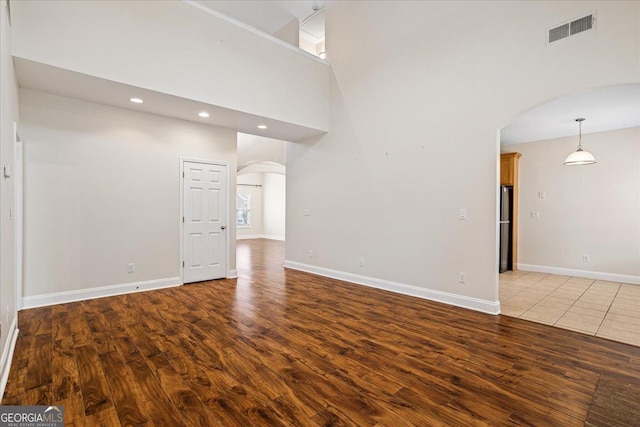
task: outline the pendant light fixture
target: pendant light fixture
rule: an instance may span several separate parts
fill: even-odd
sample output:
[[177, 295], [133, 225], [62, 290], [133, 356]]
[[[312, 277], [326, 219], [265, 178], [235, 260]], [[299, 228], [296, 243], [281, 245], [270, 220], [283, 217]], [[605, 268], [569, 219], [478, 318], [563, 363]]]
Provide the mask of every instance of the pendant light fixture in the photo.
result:
[[565, 160], [564, 165], [568, 166], [579, 165], [584, 165], [595, 164], [596, 160], [592, 154], [588, 152], [583, 150], [581, 139], [581, 124], [586, 119], [582, 118], [578, 118], [574, 120], [579, 123], [579, 142], [578, 146], [577, 151], [570, 154]]

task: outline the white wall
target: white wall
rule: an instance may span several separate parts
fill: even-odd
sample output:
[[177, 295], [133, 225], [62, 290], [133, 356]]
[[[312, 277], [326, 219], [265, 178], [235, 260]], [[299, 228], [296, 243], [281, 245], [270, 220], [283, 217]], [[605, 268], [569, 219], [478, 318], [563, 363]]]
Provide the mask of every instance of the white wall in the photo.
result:
[[294, 18], [273, 34], [273, 36], [278, 38], [296, 47], [300, 46], [299, 45], [299, 41], [300, 27], [298, 18]]
[[263, 199], [264, 207], [264, 234], [269, 238], [279, 240], [285, 240], [286, 196], [286, 175], [270, 173], [264, 173], [264, 195]]
[[[0, 369], [1, 394], [3, 392], [9, 365], [11, 361], [8, 356], [17, 319], [15, 271], [15, 222], [10, 216], [10, 211], [15, 210], [15, 175], [8, 179], [0, 176], [0, 321], [1, 325], [0, 344], [0, 353], [2, 357]], [[0, 2], [0, 141], [0, 166], [9, 166], [13, 172], [14, 152], [14, 136], [13, 123], [18, 121], [17, 88], [11, 55], [11, 36], [5, 0]]]
[[[520, 112], [553, 97], [596, 86], [639, 81], [640, 3], [611, 1], [493, 2], [393, 2], [331, 2], [326, 5], [327, 45], [334, 74], [331, 86], [331, 129], [327, 135], [287, 146], [287, 265], [332, 274], [366, 283], [494, 312], [498, 309], [497, 276], [497, 196], [498, 130]], [[548, 47], [545, 42], [547, 28], [597, 10], [597, 30]], [[467, 208], [468, 221], [458, 220], [459, 208]], [[466, 272], [466, 284], [458, 283], [459, 272]]]
[[[502, 152], [518, 152], [522, 154], [520, 161], [519, 228], [518, 250], [519, 264], [530, 266], [580, 270], [626, 276], [633, 276], [640, 284], [640, 127], [583, 135], [583, 146], [599, 161], [595, 165], [571, 167], [563, 166], [563, 162], [567, 155], [576, 150], [577, 136], [503, 146]], [[591, 263], [583, 263], [583, 254], [591, 255]], [[531, 211], [540, 212], [540, 218], [530, 218]], [[545, 192], [545, 198], [539, 198], [538, 192]]]
[[[180, 156], [229, 162], [230, 218], [235, 215], [236, 163], [236, 133], [232, 130], [85, 102], [32, 91], [20, 90], [22, 136], [25, 143], [25, 254], [24, 295], [28, 298], [66, 291], [88, 290], [98, 287], [144, 281], [177, 278], [180, 274], [179, 234], [180, 190], [179, 161]], [[235, 227], [229, 227], [230, 240], [229, 269], [235, 269]], [[137, 264], [135, 273], [126, 273], [129, 262]]]
[[[237, 192], [242, 192], [251, 194], [251, 209], [252, 223], [251, 227], [242, 228], [240, 227], [237, 228], [237, 235], [238, 239], [247, 238], [262, 238], [264, 233], [263, 224], [264, 213], [263, 212], [263, 173], [250, 173], [237, 176], [237, 184], [250, 184], [248, 185], [237, 185]], [[259, 187], [254, 186], [259, 185]]]
[[183, 1], [13, 1], [12, 6], [14, 18], [14, 56], [118, 82], [320, 130], [328, 130], [328, 94], [330, 71], [328, 65], [294, 48], [281, 44], [207, 13]]

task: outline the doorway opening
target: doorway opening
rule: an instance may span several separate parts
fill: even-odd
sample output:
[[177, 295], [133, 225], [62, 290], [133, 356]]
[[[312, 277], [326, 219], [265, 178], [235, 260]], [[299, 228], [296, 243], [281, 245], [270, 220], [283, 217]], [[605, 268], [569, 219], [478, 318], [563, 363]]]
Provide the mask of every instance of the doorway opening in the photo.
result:
[[236, 234], [238, 240], [255, 239], [264, 239], [284, 241], [286, 234], [286, 148], [287, 142], [258, 136], [238, 133], [238, 168], [236, 196]]
[[[636, 331], [640, 316], [634, 308], [640, 300], [640, 257], [640, 194], [637, 190], [640, 174], [638, 159], [640, 154], [640, 84], [634, 83], [597, 88], [552, 99], [523, 112], [500, 131], [501, 160], [510, 153], [519, 153], [513, 184], [518, 185], [518, 194], [513, 196], [515, 213], [508, 219], [518, 221], [517, 238], [512, 244], [516, 253], [511, 268], [499, 274], [499, 297], [503, 314], [634, 344], [640, 346], [640, 332]], [[582, 145], [596, 157], [597, 164], [565, 167], [564, 162], [568, 155], [576, 151], [578, 143], [578, 130], [575, 123], [578, 117], [586, 119], [582, 125]], [[501, 176], [505, 167], [501, 161]]]

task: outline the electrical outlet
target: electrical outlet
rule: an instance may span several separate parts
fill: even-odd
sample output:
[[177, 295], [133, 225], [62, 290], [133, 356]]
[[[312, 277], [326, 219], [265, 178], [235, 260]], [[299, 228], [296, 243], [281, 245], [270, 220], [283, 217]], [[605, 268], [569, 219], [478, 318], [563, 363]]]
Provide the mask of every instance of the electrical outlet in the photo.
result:
[[542, 192], [538, 192], [538, 196], [539, 198], [544, 199], [546, 196], [545, 192], [541, 191]]
[[530, 217], [535, 219], [540, 218], [540, 212], [538, 211], [530, 211]]
[[461, 208], [459, 211], [459, 219], [462, 220], [467, 220], [467, 210], [465, 208]]
[[128, 273], [132, 273], [135, 272], [135, 264], [133, 263], [128, 263], [127, 267], [127, 271]]
[[310, 216], [310, 209], [304, 209], [303, 212], [303, 216]]
[[463, 283], [462, 284], [466, 283], [466, 273], [462, 272], [460, 272], [459, 275], [459, 283]]
[[309, 250], [309, 255], [308, 253], [309, 258], [313, 258], [313, 250]]
[[591, 261], [591, 256], [587, 254], [583, 254], [583, 262], [586, 263], [590, 263]]
[[359, 260], [359, 265], [360, 267], [364, 267], [365, 265], [365, 261], [363, 257], [360, 257]]

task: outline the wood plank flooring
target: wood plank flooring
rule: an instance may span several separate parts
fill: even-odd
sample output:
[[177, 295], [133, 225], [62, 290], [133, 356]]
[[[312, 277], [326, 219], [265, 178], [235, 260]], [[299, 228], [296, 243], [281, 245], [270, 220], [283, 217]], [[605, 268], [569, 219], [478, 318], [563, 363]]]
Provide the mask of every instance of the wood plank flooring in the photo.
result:
[[42, 405], [64, 405], [67, 425], [80, 426], [376, 426], [491, 425], [582, 426], [589, 417], [589, 425], [616, 426], [638, 418], [638, 404], [623, 392], [640, 387], [640, 348], [505, 316], [493, 316], [281, 268], [285, 251], [282, 241], [238, 241], [239, 278], [21, 311], [19, 321], [20, 333], [3, 404]]

